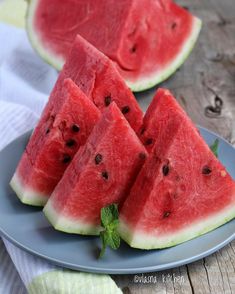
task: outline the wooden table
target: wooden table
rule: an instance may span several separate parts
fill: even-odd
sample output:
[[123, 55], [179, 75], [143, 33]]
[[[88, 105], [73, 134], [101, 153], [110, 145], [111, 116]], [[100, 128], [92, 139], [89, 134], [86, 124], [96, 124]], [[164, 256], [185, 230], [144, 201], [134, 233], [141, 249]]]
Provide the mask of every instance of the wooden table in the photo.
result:
[[[173, 92], [180, 103], [187, 112], [194, 122], [216, 132], [235, 145], [235, 0], [179, 0], [178, 3], [186, 7], [203, 20], [203, 28], [196, 46], [188, 60], [173, 77], [161, 85], [168, 88]], [[218, 294], [225, 294], [235, 293], [235, 240], [228, 246], [208, 257], [193, 263], [167, 271], [151, 273], [144, 276], [153, 276], [153, 282], [148, 284], [140, 283], [135, 283], [135, 275], [113, 276], [115, 280], [124, 293], [140, 294], [161, 293], [186, 293], [205, 294], [209, 293]], [[146, 109], [155, 91], [151, 90], [137, 95], [139, 102], [144, 109]], [[214, 111], [215, 104], [222, 105], [221, 113]]]

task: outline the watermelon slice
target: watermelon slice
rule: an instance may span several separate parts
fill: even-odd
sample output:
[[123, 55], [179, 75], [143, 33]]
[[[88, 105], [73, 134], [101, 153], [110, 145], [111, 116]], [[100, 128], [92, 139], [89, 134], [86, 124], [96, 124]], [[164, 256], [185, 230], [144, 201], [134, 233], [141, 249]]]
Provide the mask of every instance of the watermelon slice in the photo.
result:
[[80, 88], [94, 103], [98, 108], [102, 111], [114, 100], [134, 130], [137, 132], [142, 124], [143, 113], [130, 89], [128, 88], [112, 62], [103, 54], [90, 44], [84, 39], [78, 35], [75, 40], [70, 53], [62, 70], [52, 93], [52, 96], [56, 96], [60, 93], [64, 78], [71, 78]]
[[[235, 217], [235, 183], [228, 173], [208, 147], [191, 121], [168, 91], [161, 89], [157, 93], [150, 107], [149, 114], [154, 107], [155, 124], [150, 123], [148, 132], [155, 135], [156, 142], [149, 156], [139, 174], [120, 212], [120, 235], [132, 247], [144, 249], [164, 248], [178, 244], [210, 231], [222, 225]], [[150, 129], [156, 127], [158, 131]]]
[[100, 230], [100, 212], [101, 208], [109, 204], [122, 202], [130, 190], [131, 186], [146, 158], [147, 152], [135, 133], [119, 110], [114, 102], [104, 112], [102, 117], [94, 128], [85, 145], [79, 150], [59, 183], [53, 192], [49, 200], [44, 208], [44, 212], [55, 229], [71, 233], [75, 233], [93, 235], [98, 234]]
[[100, 116], [100, 112], [95, 106], [75, 84], [69, 79], [63, 80], [63, 87], [60, 93], [56, 96], [51, 96], [39, 122], [31, 137], [10, 184], [22, 202], [27, 204], [39, 206], [44, 205], [58, 182], [62, 176], [69, 163], [80, 146], [84, 145], [89, 135]]
[[134, 91], [140, 91], [151, 87], [169, 77], [185, 60], [195, 44], [201, 27], [201, 21], [184, 9], [170, 0], [101, 0], [97, 1], [89, 0], [84, 1], [80, 0], [70, 1], [50, 0], [49, 4], [47, 0], [30, 0], [27, 15], [27, 28], [29, 37], [33, 46], [42, 57], [60, 71], [75, 37], [78, 33], [114, 61], [130, 88]]

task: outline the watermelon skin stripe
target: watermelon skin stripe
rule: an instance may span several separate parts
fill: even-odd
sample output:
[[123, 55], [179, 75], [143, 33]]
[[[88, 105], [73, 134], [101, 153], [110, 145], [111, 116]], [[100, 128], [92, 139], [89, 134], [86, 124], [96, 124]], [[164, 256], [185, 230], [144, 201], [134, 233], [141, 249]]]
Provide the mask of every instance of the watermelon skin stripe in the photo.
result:
[[34, 32], [32, 28], [33, 27], [29, 25], [33, 23], [33, 18], [36, 8], [37, 8], [38, 0], [29, 0], [29, 3], [28, 8], [26, 14], [26, 31], [28, 35], [28, 37], [30, 41], [37, 50], [37, 51], [42, 58], [49, 64], [51, 65], [59, 71], [62, 69], [64, 61], [62, 57], [61, 58], [57, 57], [58, 58], [53, 58], [53, 57], [48, 55], [48, 54], [45, 50], [41, 45], [39, 39]]
[[[147, 234], [141, 231], [138, 231], [138, 228], [132, 229], [122, 218], [120, 221], [119, 232], [123, 240], [125, 240], [131, 247], [141, 249], [158, 249], [170, 247], [174, 246], [197, 237], [209, 232], [221, 226], [226, 223], [235, 218], [235, 207], [233, 203], [222, 211], [209, 217], [202, 222], [194, 223], [186, 228], [177, 232], [168, 234], [164, 236], [155, 234]], [[133, 232], [135, 236], [133, 238]], [[235, 197], [235, 190], [234, 195]]]
[[48, 199], [48, 195], [44, 195], [41, 193], [35, 190], [29, 188], [25, 188], [24, 185], [22, 185], [20, 178], [16, 172], [10, 182], [10, 185], [12, 188], [16, 193], [16, 194], [21, 201], [22, 203], [35, 206], [44, 206], [46, 203]]

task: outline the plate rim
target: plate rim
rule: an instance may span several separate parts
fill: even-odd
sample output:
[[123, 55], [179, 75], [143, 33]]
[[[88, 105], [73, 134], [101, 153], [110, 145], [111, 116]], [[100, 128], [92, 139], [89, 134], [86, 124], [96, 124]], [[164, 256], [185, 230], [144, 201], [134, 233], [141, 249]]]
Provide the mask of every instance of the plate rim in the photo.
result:
[[[194, 256], [183, 259], [176, 261], [165, 263], [161, 265], [149, 266], [138, 267], [128, 268], [118, 268], [118, 269], [106, 267], [107, 268], [101, 268], [94, 266], [86, 266], [75, 264], [68, 262], [60, 260], [38, 252], [31, 248], [18, 242], [15, 238], [11, 236], [0, 226], [0, 236], [6, 238], [10, 242], [19, 248], [27, 252], [45, 260], [55, 265], [79, 271], [94, 273], [113, 274], [121, 274], [119, 275], [128, 274], [135, 274], [140, 273], [155, 272], [173, 268], [191, 263], [201, 259], [210, 255], [221, 249], [235, 239], [235, 232], [227, 238], [215, 246], [210, 248], [209, 249]], [[225, 139], [218, 134], [204, 127], [197, 125], [198, 129], [213, 135], [218, 138], [226, 144], [233, 148], [235, 153], [235, 147]], [[33, 132], [30, 130], [25, 132], [20, 136], [16, 138], [11, 142], [4, 147], [0, 152], [0, 154], [8, 147], [16, 141], [22, 137], [30, 135]], [[160, 249], [165, 250], [170, 248]], [[224, 227], [227, 223], [223, 225]], [[198, 238], [197, 236], [194, 240]]]

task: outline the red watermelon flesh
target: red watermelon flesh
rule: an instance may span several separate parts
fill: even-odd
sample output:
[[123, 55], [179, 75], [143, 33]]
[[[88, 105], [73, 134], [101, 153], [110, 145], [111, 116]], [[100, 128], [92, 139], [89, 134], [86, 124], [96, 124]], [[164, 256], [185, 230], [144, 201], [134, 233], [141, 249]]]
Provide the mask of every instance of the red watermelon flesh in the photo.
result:
[[[159, 88], [155, 95], [144, 116], [143, 120], [143, 124], [138, 133], [140, 139], [150, 153], [159, 135], [164, 129], [166, 124], [171, 118], [171, 114], [174, 110], [176, 106], [172, 103], [172, 99], [169, 99], [168, 96], [172, 96], [168, 90]], [[170, 111], [166, 111], [167, 108]]]
[[52, 96], [56, 95], [61, 89], [62, 83], [65, 78], [71, 78], [80, 88], [94, 103], [98, 108], [102, 111], [114, 100], [132, 127], [135, 131], [139, 130], [142, 123], [143, 114], [134, 96], [130, 90], [126, 85], [124, 81], [111, 61], [103, 54], [81, 37], [77, 36], [74, 42], [72, 49], [62, 70], [52, 93]]
[[117, 107], [113, 102], [104, 112], [100, 120], [94, 128], [85, 145], [79, 150], [57, 186], [51, 196], [44, 209], [45, 214], [55, 228], [59, 230], [71, 233], [88, 234], [98, 234], [100, 229], [100, 211], [102, 207], [114, 203], [119, 203], [123, 201], [130, 190], [132, 184], [145, 160], [147, 153], [137, 136]]
[[33, 45], [42, 56], [56, 67], [60, 69], [68, 54], [72, 43], [77, 33], [82, 36], [116, 63], [119, 70], [131, 88], [137, 91], [148, 88], [165, 79], [180, 66], [187, 57], [195, 43], [200, 30], [201, 23], [186, 10], [170, 0], [101, 0], [97, 1], [89, 0], [62, 1], [54, 0], [47, 1], [43, 0], [31, 0], [29, 6], [27, 24], [29, 35]]
[[147, 160], [139, 174], [121, 210], [120, 217], [120, 232], [122, 237], [133, 247], [144, 249], [162, 248], [176, 245], [212, 230], [220, 226], [235, 217], [235, 183], [228, 173], [206, 144], [193, 124], [169, 92], [162, 89], [157, 92], [149, 111], [154, 106], [155, 123], [150, 128], [157, 127], [159, 121], [160, 127], [157, 132], [151, 130], [156, 142]]
[[44, 205], [75, 154], [80, 146], [84, 145], [89, 135], [100, 116], [100, 112], [95, 106], [75, 84], [70, 78], [63, 81], [63, 86], [60, 92], [55, 95], [51, 96], [38, 124], [31, 137], [24, 153], [11, 182], [11, 185], [23, 203], [34, 205]]

